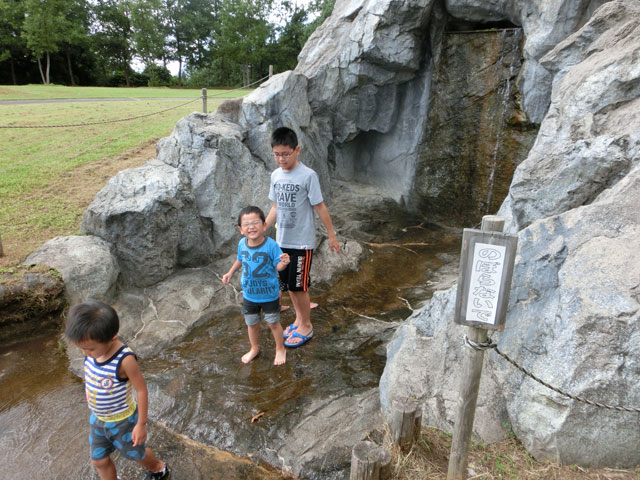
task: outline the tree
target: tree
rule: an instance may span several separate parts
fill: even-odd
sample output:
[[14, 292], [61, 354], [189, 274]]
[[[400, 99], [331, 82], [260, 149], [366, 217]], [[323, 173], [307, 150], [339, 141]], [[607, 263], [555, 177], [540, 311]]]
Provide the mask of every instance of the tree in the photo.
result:
[[89, 6], [85, 0], [74, 0], [66, 2], [67, 8], [65, 16], [65, 20], [62, 25], [64, 36], [61, 42], [61, 47], [66, 58], [67, 67], [70, 81], [70, 85], [75, 86], [75, 78], [72, 67], [72, 62], [71, 58], [74, 47], [78, 47], [84, 50], [88, 50], [90, 21], [91, 21]]
[[9, 61], [13, 85], [17, 84], [15, 65], [15, 56], [26, 53], [26, 43], [21, 34], [25, 14], [24, 9], [24, 2], [20, 0], [0, 0], [0, 62]]
[[269, 11], [272, 6], [272, 0], [224, 0], [221, 5], [220, 17], [220, 28], [215, 39], [214, 49], [215, 55], [219, 57], [222, 62], [223, 73], [222, 78], [224, 83], [224, 63], [225, 59], [240, 65], [242, 73], [242, 84], [246, 86], [251, 83], [252, 67], [256, 67], [263, 63], [266, 57], [268, 40], [273, 39], [274, 29], [268, 20]]
[[[60, 44], [68, 33], [70, 24], [66, 18], [69, 4], [68, 0], [25, 0], [24, 4], [25, 10], [25, 18], [22, 31], [29, 49], [36, 58], [43, 84], [49, 85], [50, 61], [50, 54], [58, 51]], [[43, 55], [46, 60], [45, 70], [43, 70], [42, 63]]]
[[104, 66], [111, 69], [113, 73], [120, 71], [125, 78], [126, 87], [131, 86], [130, 75], [132, 70], [130, 65], [135, 51], [133, 47], [133, 32], [131, 24], [131, 0], [96, 0], [94, 7], [93, 38], [98, 53], [102, 58]]
[[202, 0], [167, 0], [167, 27], [169, 39], [169, 47], [171, 51], [171, 59], [177, 61], [179, 65], [178, 74], [178, 83], [182, 87], [182, 75], [184, 64], [194, 65], [200, 63], [202, 59], [208, 56], [207, 45], [216, 22], [216, 14], [218, 7], [218, 1]]
[[276, 71], [280, 72], [294, 69], [297, 64], [297, 57], [309, 36], [307, 23], [308, 14], [304, 8], [292, 7], [288, 2], [283, 4], [285, 18], [284, 25], [278, 29], [278, 33], [277, 40], [271, 45], [271, 61]]
[[167, 4], [165, 0], [133, 0], [131, 3], [131, 23], [133, 32], [134, 48], [136, 53], [147, 67], [155, 64], [156, 59], [162, 60], [164, 64], [169, 57], [168, 44], [168, 40], [169, 30], [167, 26]]

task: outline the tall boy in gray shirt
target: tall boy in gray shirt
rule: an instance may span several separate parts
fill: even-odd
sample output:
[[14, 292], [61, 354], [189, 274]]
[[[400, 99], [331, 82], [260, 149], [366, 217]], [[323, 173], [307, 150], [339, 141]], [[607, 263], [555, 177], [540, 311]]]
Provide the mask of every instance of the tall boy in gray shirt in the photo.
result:
[[340, 248], [327, 207], [324, 203], [317, 175], [313, 170], [299, 162], [300, 147], [295, 132], [287, 127], [282, 127], [275, 130], [272, 135], [272, 148], [279, 167], [272, 172], [269, 197], [273, 204], [266, 220], [267, 228], [277, 222], [277, 231], [276, 240], [282, 250], [290, 255], [290, 262], [287, 268], [279, 273], [281, 290], [289, 292], [296, 315], [295, 321], [285, 329], [284, 334], [286, 338], [285, 345], [289, 347], [298, 347], [307, 342], [313, 335], [313, 327], [310, 319], [309, 276], [313, 251], [315, 247], [315, 228], [314, 211], [318, 214], [328, 233], [330, 250], [340, 254]]

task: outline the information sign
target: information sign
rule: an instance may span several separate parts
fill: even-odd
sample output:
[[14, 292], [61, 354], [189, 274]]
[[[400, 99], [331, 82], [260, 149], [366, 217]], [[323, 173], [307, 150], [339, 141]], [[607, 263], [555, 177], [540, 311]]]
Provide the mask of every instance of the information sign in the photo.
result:
[[503, 330], [510, 290], [517, 242], [517, 236], [495, 232], [468, 229], [464, 229], [456, 303], [455, 322], [459, 324], [494, 330]]

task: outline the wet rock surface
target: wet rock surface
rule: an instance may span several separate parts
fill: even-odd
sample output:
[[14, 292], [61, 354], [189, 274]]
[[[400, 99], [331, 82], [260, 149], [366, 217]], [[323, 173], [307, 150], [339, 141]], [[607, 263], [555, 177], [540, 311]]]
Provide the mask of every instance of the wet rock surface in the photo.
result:
[[[228, 286], [227, 308], [197, 322], [179, 344], [139, 360], [150, 390], [150, 416], [152, 423], [150, 446], [173, 466], [174, 479], [272, 479], [285, 472], [299, 478], [330, 480], [348, 478], [351, 449], [355, 443], [366, 438], [380, 438], [383, 422], [380, 412], [378, 382], [386, 361], [386, 342], [404, 318], [427, 301], [433, 290], [455, 276], [450, 266], [458, 261], [459, 232], [411, 223], [407, 217], [392, 217], [365, 241], [358, 242], [367, 255], [357, 270], [344, 273], [332, 283], [314, 283], [310, 297], [320, 306], [312, 311], [314, 337], [302, 347], [288, 350], [287, 363], [279, 367], [273, 366], [274, 344], [268, 328], [261, 328], [261, 354], [246, 366], [239, 359], [248, 349], [247, 332], [238, 301]], [[81, 381], [67, 370], [65, 356], [51, 353], [58, 347], [56, 337], [39, 344], [27, 344], [24, 350], [0, 350], [0, 389], [18, 393], [0, 407], [0, 426], [7, 434], [0, 438], [0, 446], [7, 456], [0, 459], [16, 480], [50, 475], [54, 468], [72, 480], [97, 478], [87, 459], [86, 428], [87, 411]], [[118, 459], [122, 474], [132, 478], [140, 474], [136, 465]], [[31, 451], [54, 457], [44, 464], [31, 465]], [[219, 288], [217, 277], [200, 278], [200, 288]], [[294, 320], [293, 310], [281, 314], [283, 327]], [[169, 301], [172, 293], [152, 293], [158, 302]], [[136, 330], [125, 331], [121, 337], [128, 342], [135, 336]], [[43, 413], [55, 409], [55, 419]], [[126, 322], [128, 315], [125, 309], [120, 314]], [[37, 366], [46, 361], [47, 369]]]
[[[287, 350], [287, 364], [279, 367], [273, 366], [274, 342], [267, 327], [261, 329], [261, 354], [248, 365], [241, 364], [240, 358], [248, 349], [246, 329], [238, 305], [224, 315], [217, 315], [188, 335], [181, 344], [144, 363], [150, 390], [153, 418], [161, 418], [166, 427], [196, 441], [240, 455], [260, 459], [302, 478], [319, 479], [340, 479], [348, 477], [351, 449], [355, 443], [372, 435], [379, 435], [383, 425], [379, 404], [378, 382], [386, 361], [385, 345], [395, 329], [410, 312], [428, 298], [434, 285], [429, 284], [424, 272], [437, 270], [449, 261], [457, 261], [458, 236], [423, 228], [409, 228], [392, 242], [381, 244], [370, 242], [369, 247], [374, 250], [358, 272], [347, 273], [333, 286], [319, 285], [313, 290], [310, 298], [320, 306], [311, 312], [315, 335], [302, 347]], [[282, 314], [282, 325], [286, 326], [294, 320], [294, 312], [290, 310]], [[442, 260], [435, 255], [445, 253]]]

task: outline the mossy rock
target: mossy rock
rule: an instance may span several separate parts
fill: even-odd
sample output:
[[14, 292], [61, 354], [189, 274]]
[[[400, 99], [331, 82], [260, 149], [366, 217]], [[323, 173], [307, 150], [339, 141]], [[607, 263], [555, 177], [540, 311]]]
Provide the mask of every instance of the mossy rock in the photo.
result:
[[67, 304], [64, 292], [64, 283], [60, 275], [57, 271], [44, 267], [20, 267], [0, 269], [0, 312], [0, 343], [11, 343], [31, 337], [60, 326], [62, 322], [62, 314]]

